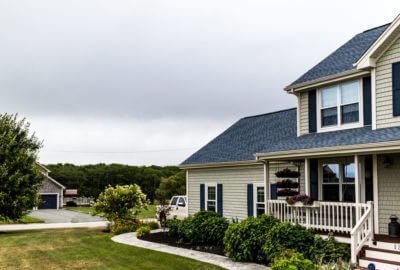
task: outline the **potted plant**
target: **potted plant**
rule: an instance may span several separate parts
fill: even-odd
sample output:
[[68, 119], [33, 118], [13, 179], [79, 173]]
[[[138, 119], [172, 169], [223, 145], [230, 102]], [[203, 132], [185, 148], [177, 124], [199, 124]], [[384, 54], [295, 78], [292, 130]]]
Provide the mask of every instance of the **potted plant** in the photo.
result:
[[319, 202], [317, 201], [315, 201], [307, 195], [305, 194], [298, 194], [290, 197], [287, 197], [286, 201], [288, 205], [293, 206], [295, 206], [300, 207], [298, 206], [305, 207], [303, 206], [312, 207], [319, 207]]
[[288, 188], [284, 188], [286, 189], [281, 189], [277, 191], [277, 196], [280, 197], [284, 197], [293, 196], [298, 194], [298, 191], [292, 190]]
[[277, 182], [277, 187], [280, 188], [297, 188], [299, 187], [299, 183], [291, 180], [292, 179], [284, 179], [284, 180]]
[[297, 171], [293, 171], [288, 168], [285, 168], [285, 169], [278, 171], [274, 174], [279, 178], [285, 178], [283, 177], [290, 178], [296, 178], [300, 177], [300, 172]]

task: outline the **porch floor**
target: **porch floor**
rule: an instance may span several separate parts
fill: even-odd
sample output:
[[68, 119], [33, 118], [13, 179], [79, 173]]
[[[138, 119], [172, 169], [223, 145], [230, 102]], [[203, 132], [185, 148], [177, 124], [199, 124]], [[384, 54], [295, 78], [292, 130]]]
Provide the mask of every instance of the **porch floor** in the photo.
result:
[[374, 236], [374, 240], [376, 241], [392, 243], [400, 243], [400, 237], [390, 237], [389, 235], [375, 234]]

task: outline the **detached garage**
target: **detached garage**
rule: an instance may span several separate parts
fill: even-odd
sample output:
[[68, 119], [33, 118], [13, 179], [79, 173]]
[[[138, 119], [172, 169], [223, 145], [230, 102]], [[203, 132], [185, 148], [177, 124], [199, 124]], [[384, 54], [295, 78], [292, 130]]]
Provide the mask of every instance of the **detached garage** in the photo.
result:
[[41, 200], [40, 204], [38, 205], [38, 209], [61, 209], [63, 204], [63, 192], [65, 188], [64, 186], [54, 179], [49, 176], [48, 174], [50, 171], [42, 165], [39, 165], [43, 174], [47, 177], [46, 178], [42, 185], [39, 189], [39, 192]]

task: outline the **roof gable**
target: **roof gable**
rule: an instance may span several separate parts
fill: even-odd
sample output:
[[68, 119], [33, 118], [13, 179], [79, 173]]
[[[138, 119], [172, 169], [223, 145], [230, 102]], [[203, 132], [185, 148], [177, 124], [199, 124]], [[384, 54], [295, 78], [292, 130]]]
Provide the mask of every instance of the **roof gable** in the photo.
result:
[[344, 44], [304, 74], [299, 78], [286, 87], [286, 89], [294, 88], [295, 86], [334, 75], [350, 71], [355, 69], [354, 65], [360, 58], [382, 34], [389, 26], [391, 24], [387, 24], [382, 26], [367, 30], [358, 34]]

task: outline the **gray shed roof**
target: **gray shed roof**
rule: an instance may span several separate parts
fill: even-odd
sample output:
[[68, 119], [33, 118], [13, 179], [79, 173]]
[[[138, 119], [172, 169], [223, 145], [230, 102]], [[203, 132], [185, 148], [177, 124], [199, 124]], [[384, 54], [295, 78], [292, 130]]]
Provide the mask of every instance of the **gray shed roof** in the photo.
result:
[[378, 38], [388, 27], [391, 24], [388, 24], [371, 29], [370, 29], [358, 34], [351, 39], [316, 65], [288, 86], [289, 87], [299, 84], [344, 72], [354, 69], [353, 64], [358, 61], [361, 57]]
[[254, 153], [270, 153], [283, 151], [318, 148], [361, 144], [394, 141], [400, 140], [400, 127], [389, 128], [373, 130], [369, 127], [360, 128], [329, 132], [309, 134], [297, 137], [296, 116], [296, 108], [287, 110], [249, 117], [244, 118], [240, 120], [184, 161], [181, 165], [187, 165], [213, 163], [254, 160]]

